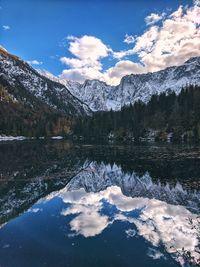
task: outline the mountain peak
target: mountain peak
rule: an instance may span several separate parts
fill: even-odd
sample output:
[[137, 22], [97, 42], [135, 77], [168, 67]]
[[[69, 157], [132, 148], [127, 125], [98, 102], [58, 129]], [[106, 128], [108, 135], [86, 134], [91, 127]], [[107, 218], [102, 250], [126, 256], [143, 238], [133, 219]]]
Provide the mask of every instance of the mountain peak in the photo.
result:
[[186, 65], [189, 64], [200, 64], [200, 56], [198, 57], [192, 57], [186, 61], [185, 62], [184, 64]]
[[200, 83], [200, 70], [199, 66], [200, 62], [200, 57], [193, 57], [186, 61], [183, 65], [171, 67], [156, 72], [141, 74], [132, 74], [124, 76], [121, 80], [119, 86], [112, 86], [108, 85], [104, 82], [97, 80], [86, 80], [83, 85], [80, 85], [79, 88], [74, 90], [73, 86], [69, 87], [70, 92], [75, 95], [84, 102], [88, 104], [90, 108], [94, 111], [103, 110], [101, 111], [111, 110], [109, 109], [117, 110], [121, 109], [122, 106], [132, 104], [137, 101], [140, 100], [146, 103], [148, 102], [153, 94], [159, 94], [165, 92], [173, 91], [178, 94], [182, 88], [187, 86], [188, 84], [199, 85]]
[[[0, 48], [0, 56], [1, 60], [0, 67], [2, 69], [1, 73], [7, 76], [9, 82], [12, 83], [16, 81], [19, 82], [35, 95], [53, 107], [68, 113], [70, 109], [68, 105], [69, 100], [73, 102], [72, 106], [81, 107], [77, 114], [90, 113], [89, 108], [94, 111], [106, 111], [111, 109], [114, 110], [120, 110], [122, 106], [132, 104], [139, 100], [147, 103], [153, 94], [160, 94], [164, 92], [173, 91], [178, 94], [182, 88], [187, 86], [188, 84], [199, 85], [200, 83], [200, 57], [193, 57], [187, 60], [183, 65], [171, 67], [156, 72], [141, 74], [133, 74], [124, 76], [121, 80], [119, 86], [114, 86], [108, 85], [104, 82], [96, 79], [92, 80], [87, 79], [83, 84], [73, 81], [62, 79], [45, 70], [37, 70], [37, 71], [19, 58]], [[46, 85], [48, 89], [46, 90]]]

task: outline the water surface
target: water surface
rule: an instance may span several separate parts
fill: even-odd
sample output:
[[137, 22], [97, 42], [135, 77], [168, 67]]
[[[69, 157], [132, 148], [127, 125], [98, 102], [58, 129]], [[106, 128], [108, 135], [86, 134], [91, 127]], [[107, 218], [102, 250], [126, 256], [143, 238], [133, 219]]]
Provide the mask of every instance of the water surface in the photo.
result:
[[0, 266], [7, 267], [47, 266], [51, 267], [72, 266], [124, 266], [183, 266], [187, 261], [184, 253], [189, 252], [197, 263], [199, 257], [198, 250], [199, 235], [198, 228], [198, 217], [200, 205], [200, 149], [196, 146], [155, 145], [123, 146], [97, 146], [72, 144], [65, 141], [54, 141], [48, 142], [40, 141], [26, 142], [0, 143]]

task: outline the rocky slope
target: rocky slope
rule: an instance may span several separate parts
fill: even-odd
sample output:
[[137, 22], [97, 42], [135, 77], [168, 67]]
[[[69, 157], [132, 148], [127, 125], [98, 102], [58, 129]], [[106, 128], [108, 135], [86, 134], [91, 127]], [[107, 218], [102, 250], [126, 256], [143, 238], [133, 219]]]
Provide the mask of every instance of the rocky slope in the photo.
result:
[[[136, 101], [140, 100], [146, 103], [149, 101], [152, 95], [157, 94], [171, 90], [176, 92], [178, 94], [182, 88], [190, 84], [196, 85], [196, 84], [200, 85], [200, 57], [195, 57], [197, 58], [192, 58], [184, 63], [183, 65], [179, 66], [170, 67], [164, 70], [152, 73], [142, 74], [133, 74], [122, 77], [120, 84], [117, 86], [110, 86], [103, 82], [96, 80], [86, 80], [83, 84], [79, 84], [75, 82], [71, 82], [54, 77], [55, 78], [62, 83], [64, 83], [71, 93], [88, 105], [94, 111], [104, 110], [104, 111], [112, 109], [115, 110], [119, 110], [122, 106], [127, 105]], [[45, 75], [45, 72], [42, 73]]]
[[[9, 94], [13, 95], [14, 99], [17, 101], [19, 100], [19, 96], [21, 97], [20, 101], [29, 102], [29, 98], [28, 95], [47, 105], [51, 108], [55, 110], [63, 113], [70, 116], [76, 116], [84, 114], [88, 114], [91, 112], [87, 105], [82, 102], [71, 94], [69, 90], [62, 84], [52, 80], [47, 77], [41, 75], [29, 65], [25, 62], [17, 57], [0, 48], [0, 81], [7, 89]], [[18, 88], [17, 92], [13, 88]]]
[[4, 50], [0, 48], [0, 80], [4, 79], [12, 86], [19, 85], [25, 89], [37, 98], [45, 103], [49, 106], [66, 114], [74, 116], [85, 114], [90, 114], [91, 110], [96, 111], [106, 111], [111, 109], [116, 110], [120, 110], [122, 106], [127, 105], [136, 101], [140, 100], [146, 103], [149, 101], [152, 95], [164, 92], [174, 91], [178, 94], [182, 88], [190, 84], [196, 85], [200, 85], [200, 57], [191, 58], [182, 65], [168, 68], [157, 72], [144, 74], [133, 74], [124, 76], [118, 86], [111, 86], [99, 80], [87, 80], [82, 84], [72, 81], [61, 79], [44, 70], [35, 70], [26, 63], [17, 57], [10, 54]]

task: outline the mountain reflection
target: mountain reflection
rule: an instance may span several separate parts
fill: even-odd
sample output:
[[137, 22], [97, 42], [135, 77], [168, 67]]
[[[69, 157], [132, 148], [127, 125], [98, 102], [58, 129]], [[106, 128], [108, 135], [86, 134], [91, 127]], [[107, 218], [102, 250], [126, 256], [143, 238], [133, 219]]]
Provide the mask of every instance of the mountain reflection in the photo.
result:
[[151, 244], [155, 249], [149, 251], [149, 255], [156, 258], [164, 257], [163, 253], [159, 252], [159, 247], [164, 247], [165, 252], [175, 255], [177, 260], [181, 261], [182, 247], [197, 259], [200, 255], [195, 251], [198, 244], [198, 230], [191, 225], [191, 220], [195, 226], [198, 222], [197, 216], [187, 209], [186, 206], [197, 211], [200, 199], [198, 192], [190, 193], [183, 190], [180, 184], [172, 188], [168, 185], [154, 184], [147, 172], [143, 177], [138, 177], [135, 173], [131, 174], [124, 173], [121, 168], [114, 164], [113, 166], [102, 164], [98, 164], [95, 162], [90, 163], [86, 162], [85, 169], [75, 176], [68, 184], [65, 188], [47, 197], [46, 201], [56, 197], [61, 198], [63, 202], [67, 207], [62, 209], [61, 216], [68, 216], [73, 215], [73, 219], [69, 221], [71, 232], [67, 235], [70, 237], [81, 235], [86, 238], [100, 235], [107, 227], [112, 225], [117, 221], [125, 222], [129, 223], [129, 228], [125, 234], [129, 237], [141, 236]]
[[[175, 266], [174, 259], [183, 265], [184, 261], [184, 250], [190, 252], [197, 262], [199, 256], [197, 250], [198, 242], [198, 228], [193, 226], [199, 225], [198, 217], [200, 206], [200, 194], [199, 187], [200, 167], [199, 148], [189, 149], [178, 147], [158, 147], [154, 146], [134, 147], [106, 147], [73, 145], [67, 142], [35, 142], [4, 144], [0, 145], [0, 232], [6, 235], [7, 244], [2, 242], [2, 247], [7, 249], [7, 253], [0, 251], [5, 263], [10, 259], [10, 252], [15, 253], [17, 259], [23, 260], [15, 250], [8, 246], [12, 239], [14, 234], [19, 246], [21, 242], [25, 244], [31, 240], [30, 251], [35, 251], [35, 266], [39, 266], [37, 261], [44, 252], [50, 255], [48, 246], [61, 244], [56, 253], [58, 258], [61, 247], [63, 255], [68, 258], [64, 251], [66, 244], [70, 252], [75, 241], [81, 245], [76, 248], [75, 254], [80, 253], [85, 256], [85, 240], [95, 245], [102, 236], [104, 241], [113, 239], [109, 234], [118, 235], [122, 243], [120, 248], [126, 256], [127, 248], [127, 241], [145, 251], [144, 263], [148, 257], [147, 266], [154, 266], [153, 260], [158, 260], [157, 264], [162, 261], [163, 266], [168, 266], [168, 259]], [[130, 265], [120, 265], [114, 253], [112, 260], [119, 266], [132, 266], [132, 251], [129, 256]], [[37, 238], [29, 239], [26, 234], [21, 236], [23, 227], [30, 236], [37, 236]], [[76, 265], [72, 261], [70, 266], [79, 266], [80, 260], [77, 255]], [[49, 256], [49, 264], [55, 255]], [[94, 258], [99, 255], [98, 247]], [[43, 243], [48, 244], [47, 248], [43, 248]], [[37, 235], [38, 227], [42, 230]], [[57, 233], [51, 237], [52, 231]], [[41, 241], [42, 247], [37, 246]], [[64, 233], [59, 229], [65, 229]], [[105, 249], [104, 253], [110, 253]], [[15, 266], [23, 266], [19, 264]]]
[[74, 175], [77, 177], [69, 185], [69, 187], [77, 188], [84, 187], [86, 191], [101, 191], [109, 186], [116, 185], [120, 187], [124, 195], [135, 197], [140, 196], [145, 196], [149, 198], [157, 198], [171, 204], [182, 204], [194, 212], [198, 212], [200, 200], [199, 194], [200, 160], [199, 156], [200, 150], [198, 147], [193, 148], [171, 147], [162, 147], [152, 146], [130, 147], [78, 146], [65, 141], [48, 142], [40, 141], [32, 141], [32, 142], [0, 144], [0, 222], [1, 224], [16, 216], [27, 209], [39, 199], [52, 192], [64, 188]]
[[115, 185], [121, 188], [123, 194], [127, 196], [138, 197], [142, 196], [143, 197], [154, 198], [166, 201], [167, 203], [174, 204], [179, 204], [183, 205], [192, 210], [198, 212], [200, 205], [200, 192], [195, 190], [184, 190], [180, 183], [178, 181], [175, 185], [171, 185], [170, 182], [162, 183], [158, 180], [154, 183], [149, 173], [145, 172], [143, 175], [139, 175], [134, 172], [130, 173], [128, 172], [124, 172], [121, 167], [115, 164], [112, 165], [108, 164], [94, 162], [90, 162], [86, 161], [83, 170], [78, 174], [70, 181], [68, 185], [68, 189], [71, 190], [83, 188], [88, 192], [96, 192], [101, 191], [105, 189], [109, 186]]
[[72, 177], [80, 171], [85, 160], [85, 157], [79, 153], [79, 154], [75, 151], [74, 147], [67, 142], [50, 142], [48, 143], [39, 141], [35, 142], [15, 143], [1, 144], [0, 147], [0, 224], [3, 223], [25, 211], [39, 199], [45, 196], [55, 190], [58, 190], [64, 187]]

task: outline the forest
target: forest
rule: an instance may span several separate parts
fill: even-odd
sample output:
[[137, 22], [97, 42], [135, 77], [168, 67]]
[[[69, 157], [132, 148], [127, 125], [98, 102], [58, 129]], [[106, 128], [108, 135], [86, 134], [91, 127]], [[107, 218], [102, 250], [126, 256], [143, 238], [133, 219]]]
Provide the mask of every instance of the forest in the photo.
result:
[[189, 140], [199, 141], [200, 137], [200, 86], [189, 86], [181, 90], [180, 94], [177, 95], [173, 92], [163, 93], [159, 95], [153, 95], [150, 101], [146, 104], [140, 101], [137, 102], [132, 105], [122, 107], [121, 111], [97, 112], [91, 117], [84, 117], [77, 120], [74, 126], [74, 134], [76, 139], [91, 140], [108, 140], [131, 141], [191, 141]]
[[63, 113], [56, 111], [27, 92], [21, 87], [11, 88], [2, 84], [0, 86], [0, 134], [11, 135], [23, 135], [29, 137], [51, 136], [60, 135], [76, 140], [93, 141], [109, 140], [126, 142], [127, 141], [200, 141], [200, 86], [189, 86], [181, 90], [180, 94], [177, 95], [172, 91], [158, 95], [153, 95], [148, 103], [144, 103], [139, 101], [124, 107], [119, 111], [98, 112], [94, 112], [92, 116], [84, 116], [76, 118], [70, 117]]
[[44, 103], [40, 101], [29, 93], [25, 91], [22, 87], [16, 88], [18, 87], [12, 88], [0, 84], [0, 135], [11, 135], [15, 136], [22, 135], [28, 137], [53, 136], [60, 135], [67, 136], [71, 131], [72, 118], [69, 117], [62, 113], [50, 108]]

